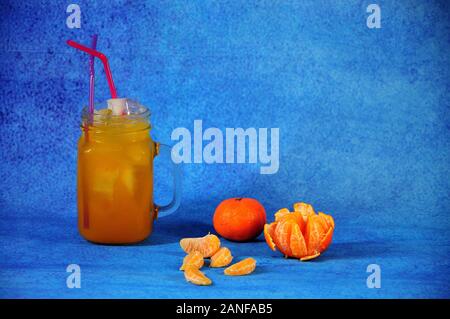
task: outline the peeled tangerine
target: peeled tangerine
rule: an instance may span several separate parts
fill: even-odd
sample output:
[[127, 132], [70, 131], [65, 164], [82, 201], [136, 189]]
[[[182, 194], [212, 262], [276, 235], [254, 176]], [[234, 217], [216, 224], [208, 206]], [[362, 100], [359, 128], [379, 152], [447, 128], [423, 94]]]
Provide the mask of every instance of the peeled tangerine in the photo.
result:
[[286, 257], [291, 257], [306, 261], [317, 257], [324, 251], [325, 251], [331, 242], [335, 225], [333, 218], [329, 215], [320, 212], [316, 214], [313, 208], [310, 204], [302, 203], [296, 203], [294, 206], [294, 212], [290, 212], [286, 207], [275, 213], [275, 222], [265, 225], [264, 230], [265, 239], [269, 247], [274, 251], [277, 249]]
[[220, 241], [217, 236], [212, 234], [205, 235], [207, 236], [196, 238], [184, 238], [180, 240], [180, 245], [183, 250], [188, 254], [192, 252], [197, 251], [201, 253], [203, 257], [207, 258], [213, 256], [220, 248]]

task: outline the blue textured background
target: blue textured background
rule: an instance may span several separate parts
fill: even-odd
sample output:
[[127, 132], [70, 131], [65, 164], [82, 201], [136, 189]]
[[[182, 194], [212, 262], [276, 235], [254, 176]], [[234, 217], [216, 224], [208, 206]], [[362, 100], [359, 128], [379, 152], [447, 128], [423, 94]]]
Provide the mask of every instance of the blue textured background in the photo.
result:
[[[371, 1], [95, 1], [1, 1], [0, 112], [0, 297], [19, 297], [250, 297], [300, 298], [343, 297], [430, 297], [449, 298], [450, 200], [450, 10], [448, 1], [376, 1], [382, 9], [382, 29], [368, 29], [366, 7]], [[98, 47], [109, 56], [119, 95], [134, 97], [152, 109], [153, 136], [168, 143], [173, 129], [183, 126], [192, 129], [194, 119], [202, 119], [205, 127], [280, 127], [280, 171], [274, 175], [259, 175], [259, 165], [184, 165], [183, 202], [177, 214], [158, 221], [152, 238], [137, 246], [100, 246], [87, 243], [78, 234], [76, 226], [76, 149], [82, 105], [87, 105], [88, 84], [87, 57], [65, 45], [66, 38], [89, 44], [93, 32], [100, 33]], [[205, 270], [215, 283], [210, 287], [196, 287], [186, 283], [178, 268], [183, 256], [177, 242], [182, 237], [212, 231], [210, 219], [217, 203], [230, 196], [251, 196], [263, 202], [270, 217], [274, 211], [302, 199], [333, 215], [337, 225], [332, 246], [319, 260], [309, 263], [287, 260], [268, 249], [264, 242], [240, 244], [226, 243], [237, 257], [255, 256], [259, 264], [255, 275], [239, 278], [224, 277], [219, 270]], [[67, 4], [80, 3], [82, 12], [82, 29], [68, 29], [65, 24]], [[66, 265], [76, 263], [82, 267], [82, 289], [66, 289]], [[366, 288], [366, 267], [375, 262], [382, 268], [382, 289]], [[163, 201], [170, 195], [162, 163], [156, 177], [157, 198]], [[101, 67], [97, 62], [97, 102], [109, 98]]]

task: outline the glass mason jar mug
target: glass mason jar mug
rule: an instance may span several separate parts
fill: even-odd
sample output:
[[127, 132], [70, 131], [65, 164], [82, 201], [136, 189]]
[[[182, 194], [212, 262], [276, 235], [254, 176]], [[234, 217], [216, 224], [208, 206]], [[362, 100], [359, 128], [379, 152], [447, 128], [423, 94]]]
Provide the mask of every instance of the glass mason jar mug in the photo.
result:
[[162, 217], [174, 212], [179, 206], [179, 176], [176, 165], [172, 163], [174, 176], [174, 195], [170, 204], [165, 206], [159, 206], [153, 203], [153, 159], [160, 153], [166, 153], [170, 160], [170, 147], [153, 141], [150, 135], [149, 109], [134, 101], [127, 99], [122, 99], [122, 108], [117, 109], [108, 102], [109, 108], [97, 110], [91, 115], [85, 107], [82, 114], [82, 132], [78, 145], [78, 175], [77, 182], [78, 204], [78, 227], [81, 234], [87, 240], [98, 243], [111, 244], [126, 244], [139, 242], [147, 238], [152, 233], [153, 223], [157, 216]]

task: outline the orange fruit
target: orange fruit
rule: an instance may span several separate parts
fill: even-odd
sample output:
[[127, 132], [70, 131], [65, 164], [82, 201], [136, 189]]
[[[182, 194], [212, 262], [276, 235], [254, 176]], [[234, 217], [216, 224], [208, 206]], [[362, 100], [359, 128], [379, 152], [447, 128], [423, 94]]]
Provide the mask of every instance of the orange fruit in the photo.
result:
[[266, 215], [264, 207], [256, 200], [251, 198], [231, 198], [221, 202], [216, 209], [213, 218], [213, 224], [216, 232], [225, 238], [234, 241], [248, 241], [253, 239], [260, 235], [266, 222]]
[[194, 251], [200, 252], [204, 258], [210, 257], [216, 253], [219, 249], [221, 244], [219, 238], [215, 235], [209, 234], [205, 236], [197, 238], [184, 238], [180, 240], [180, 245], [183, 250], [188, 254]]
[[193, 266], [199, 269], [203, 267], [204, 263], [204, 259], [202, 254], [201, 253], [197, 251], [193, 251], [184, 257], [182, 267], [181, 265], [180, 270], [184, 270], [187, 266]]
[[224, 247], [221, 247], [211, 258], [210, 267], [215, 267], [213, 268], [219, 267], [223, 267], [227, 266], [232, 262], [233, 258], [231, 252], [228, 248]]
[[224, 275], [235, 276], [246, 275], [251, 273], [255, 270], [256, 266], [256, 260], [252, 258], [247, 258], [243, 260], [230, 266], [224, 270]]
[[194, 266], [190, 265], [189, 265], [185, 267], [184, 275], [186, 280], [196, 285], [211, 285], [212, 281], [204, 275], [204, 273]]

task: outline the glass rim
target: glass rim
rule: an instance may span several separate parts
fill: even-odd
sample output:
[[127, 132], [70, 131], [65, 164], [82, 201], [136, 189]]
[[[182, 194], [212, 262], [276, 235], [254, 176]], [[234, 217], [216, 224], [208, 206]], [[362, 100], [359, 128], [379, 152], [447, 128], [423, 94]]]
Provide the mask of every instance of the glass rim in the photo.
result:
[[[81, 114], [83, 119], [86, 118], [90, 117], [92, 115], [99, 115], [101, 116], [102, 114], [98, 112], [102, 109], [96, 110], [98, 109], [94, 109], [94, 113], [91, 114], [89, 111], [89, 107], [87, 106], [83, 106]], [[128, 114], [125, 116], [129, 117], [149, 117], [151, 114], [150, 109], [144, 106], [142, 106], [146, 109], [144, 111], [135, 113]], [[124, 116], [125, 115], [112, 115], [111, 113], [111, 116], [116, 117]]]
[[[151, 112], [148, 107], [142, 105], [132, 100], [130, 100], [140, 106], [137, 108], [128, 109], [133, 113], [121, 115], [114, 115], [110, 113], [106, 115], [100, 111], [107, 109], [106, 103], [96, 103], [94, 113], [90, 114], [88, 106], [83, 106], [81, 114], [81, 121], [80, 128], [83, 130], [89, 129], [99, 133], [105, 131], [107, 127], [125, 128], [123, 130], [119, 130], [114, 134], [122, 134], [131, 132], [135, 132], [143, 130], [151, 130], [150, 117]], [[140, 122], [148, 123], [146, 127], [141, 127], [138, 129], [134, 129], [130, 127], [123, 127], [123, 123], [120, 119], [122, 118], [126, 119], [127, 123]], [[106, 123], [106, 126], [102, 125]]]
[[[151, 115], [150, 109], [146, 106], [145, 106], [140, 103], [135, 99], [131, 98], [121, 98], [121, 100], [125, 100], [127, 111], [131, 113], [126, 114], [126, 116], [139, 118], [140, 117], [146, 117]], [[108, 108], [110, 99], [94, 103], [94, 112], [92, 115], [89, 111], [89, 106], [83, 106], [82, 111], [82, 117], [89, 117], [93, 115], [104, 115], [98, 112], [102, 110]], [[118, 115], [110, 115], [115, 117]]]

